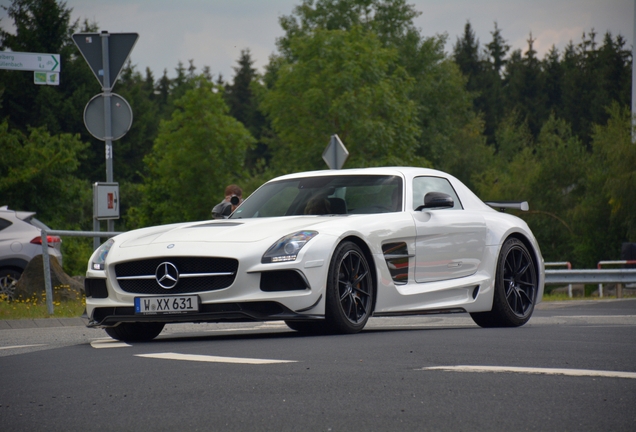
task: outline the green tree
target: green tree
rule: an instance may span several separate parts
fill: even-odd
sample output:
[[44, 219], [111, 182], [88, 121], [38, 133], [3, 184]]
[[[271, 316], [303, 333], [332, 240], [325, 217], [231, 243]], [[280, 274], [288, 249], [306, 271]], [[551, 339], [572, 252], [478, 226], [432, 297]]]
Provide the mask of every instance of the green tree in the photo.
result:
[[259, 86], [260, 77], [253, 65], [253, 61], [249, 50], [241, 50], [241, 55], [238, 61], [239, 66], [234, 68], [235, 74], [233, 78], [232, 84], [226, 84], [224, 98], [230, 109], [230, 114], [244, 125], [256, 139], [257, 143], [252, 150], [248, 151], [246, 162], [246, 167], [253, 170], [259, 162], [270, 157], [267, 146], [261, 138], [265, 134], [268, 127], [265, 116], [259, 111], [259, 102], [257, 96], [258, 89], [253, 88]]
[[278, 39], [277, 44], [282, 55], [289, 59], [293, 59], [293, 51], [291, 47], [291, 40], [300, 36], [306, 36], [318, 29], [331, 30], [349, 30], [355, 27], [361, 27], [376, 34], [383, 44], [396, 46], [411, 32], [417, 33], [412, 21], [421, 14], [405, 0], [303, 0], [301, 5], [295, 6], [292, 15], [280, 17], [281, 26], [285, 32], [284, 36]]
[[413, 82], [401, 68], [393, 68], [397, 52], [383, 47], [375, 35], [358, 26], [348, 31], [319, 29], [309, 36], [300, 36], [292, 39], [289, 48], [294, 60], [280, 67], [275, 87], [265, 95], [263, 106], [280, 140], [272, 160], [275, 170], [282, 172], [325, 168], [321, 155], [331, 135], [338, 134], [351, 154], [346, 166], [374, 166], [386, 164], [407, 164], [420, 162], [414, 152], [417, 140], [416, 106], [408, 97]]
[[[618, 103], [614, 103], [608, 110], [609, 120], [606, 125], [598, 125], [594, 126], [593, 145], [596, 164], [602, 171], [604, 180], [602, 189], [606, 198], [606, 204], [611, 211], [611, 222], [619, 227], [621, 234], [620, 241], [636, 242], [636, 179], [636, 145], [632, 141], [631, 113], [627, 107], [621, 107]], [[615, 243], [612, 246], [616, 252], [620, 246]]]
[[466, 87], [470, 91], [475, 91], [478, 87], [478, 83], [482, 73], [482, 60], [480, 56], [480, 51], [479, 40], [476, 38], [470, 22], [466, 22], [464, 29], [464, 33], [462, 38], [458, 38], [453, 50], [453, 59], [458, 65], [462, 73], [467, 79]]
[[497, 133], [498, 145], [500, 149], [496, 164], [489, 168], [480, 178], [478, 184], [479, 195], [486, 200], [527, 200], [530, 205], [530, 211], [517, 214], [528, 222], [539, 242], [546, 261], [569, 261], [578, 266], [588, 258], [572, 252], [587, 234], [578, 229], [580, 224], [577, 220], [579, 208], [588, 195], [589, 185], [588, 177], [590, 165], [590, 156], [584, 145], [572, 132], [567, 123], [554, 117], [550, 117], [535, 140], [526, 124], [511, 116], [501, 126]]
[[119, 78], [117, 92], [130, 104], [133, 114], [133, 122], [131, 128], [125, 136], [113, 143], [113, 168], [115, 181], [120, 182], [141, 183], [145, 167], [143, 160], [145, 156], [151, 151], [154, 140], [157, 136], [159, 125], [161, 108], [160, 99], [155, 96], [154, 78], [151, 71], [147, 68], [145, 77], [135, 70], [134, 66], [129, 63], [124, 67]]
[[510, 47], [502, 37], [501, 30], [495, 22], [494, 29], [491, 33], [493, 39], [486, 46], [482, 68], [483, 74], [480, 88], [476, 88], [472, 91], [479, 91], [475, 104], [476, 109], [483, 114], [484, 120], [484, 133], [490, 145], [494, 143], [495, 130], [506, 114], [504, 106], [504, 88], [503, 77], [507, 62], [506, 56]]
[[522, 56], [520, 51], [515, 51], [508, 62], [505, 80], [505, 107], [510, 111], [515, 110], [524, 118], [534, 136], [538, 136], [543, 124], [547, 119], [549, 114], [546, 108], [546, 101], [544, 89], [543, 73], [540, 62], [533, 47], [535, 40], [530, 33], [527, 50]]
[[[70, 23], [71, 9], [67, 8], [65, 3], [54, 0], [13, 0], [10, 6], [2, 6], [14, 23], [16, 34], [0, 29], [0, 50], [10, 49], [17, 52], [59, 53], [62, 70], [59, 86], [39, 86], [33, 84], [33, 72], [0, 70], [0, 87], [4, 90], [0, 114], [1, 118], [8, 118], [10, 126], [26, 132], [29, 127], [46, 126], [51, 133], [67, 132], [76, 133], [84, 128], [82, 114], [84, 106], [93, 95], [99, 93], [99, 86], [74, 44], [71, 37], [79, 28], [79, 20]], [[94, 29], [94, 25], [84, 21], [84, 30]]]
[[19, 130], [10, 128], [6, 120], [0, 123], [0, 192], [3, 204], [15, 209], [36, 211], [42, 219], [58, 229], [64, 229], [81, 221], [81, 213], [74, 210], [68, 203], [75, 202], [81, 186], [89, 189], [89, 185], [77, 180], [74, 175], [79, 166], [79, 161], [86, 146], [77, 135], [66, 134], [52, 135], [44, 128], [33, 128], [26, 134]]
[[142, 202], [129, 212], [130, 224], [140, 226], [211, 218], [211, 208], [222, 199], [223, 191], [227, 184], [239, 181], [243, 175], [243, 165], [246, 150], [253, 144], [254, 139], [242, 124], [228, 114], [228, 109], [219, 90], [203, 75], [192, 80], [193, 88], [186, 91], [182, 98], [175, 101], [176, 108], [170, 120], [161, 122], [158, 136], [154, 143], [152, 151], [145, 159], [148, 175], [141, 190]]
[[[403, 70], [413, 80], [407, 98], [415, 104], [418, 134], [415, 150], [419, 164], [452, 170], [454, 174], [468, 182], [473, 172], [488, 153], [479, 134], [483, 126], [472, 110], [472, 97], [465, 89], [465, 81], [456, 64], [449, 59], [444, 52], [446, 36], [423, 37], [412, 21], [421, 13], [404, 0], [305, 0], [292, 14], [281, 18], [281, 24], [286, 34], [277, 41], [281, 56], [271, 58], [265, 81], [266, 87], [272, 87], [283, 63], [292, 64], [297, 60], [295, 51], [291, 48], [295, 39], [309, 36], [322, 30], [337, 30], [349, 32], [355, 27], [376, 35], [380, 45], [397, 53], [388, 64], [387, 74], [391, 74], [398, 69]], [[475, 156], [462, 160], [461, 156], [470, 155]], [[454, 159], [457, 154], [460, 158]]]

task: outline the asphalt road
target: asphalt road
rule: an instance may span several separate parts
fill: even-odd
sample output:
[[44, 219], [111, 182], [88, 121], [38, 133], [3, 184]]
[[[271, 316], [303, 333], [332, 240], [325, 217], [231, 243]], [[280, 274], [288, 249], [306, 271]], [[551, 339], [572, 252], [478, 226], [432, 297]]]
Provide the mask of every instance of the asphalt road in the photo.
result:
[[480, 329], [466, 315], [373, 319], [359, 335], [302, 337], [281, 323], [176, 325], [168, 326], [156, 341], [126, 345], [109, 339], [103, 331], [72, 325], [47, 327], [41, 322], [16, 328], [0, 324], [0, 431], [204, 430], [253, 431], [515, 431], [520, 430], [636, 431], [636, 300], [543, 303], [526, 326], [515, 329]]

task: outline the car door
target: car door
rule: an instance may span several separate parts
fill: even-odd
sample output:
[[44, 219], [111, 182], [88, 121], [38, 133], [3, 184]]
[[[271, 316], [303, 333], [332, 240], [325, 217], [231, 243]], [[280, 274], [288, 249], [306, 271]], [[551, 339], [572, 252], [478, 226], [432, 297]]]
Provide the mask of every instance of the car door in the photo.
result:
[[[421, 283], [466, 277], [475, 273], [479, 267], [485, 247], [486, 237], [486, 225], [483, 216], [478, 212], [464, 210], [458, 197], [448, 180], [442, 177], [422, 176], [413, 179], [413, 216], [416, 228], [416, 237], [415, 242], [416, 256], [415, 281]], [[417, 207], [424, 203], [424, 196], [429, 192], [439, 192], [449, 195], [453, 200], [454, 204], [453, 208], [427, 208], [417, 211]]]

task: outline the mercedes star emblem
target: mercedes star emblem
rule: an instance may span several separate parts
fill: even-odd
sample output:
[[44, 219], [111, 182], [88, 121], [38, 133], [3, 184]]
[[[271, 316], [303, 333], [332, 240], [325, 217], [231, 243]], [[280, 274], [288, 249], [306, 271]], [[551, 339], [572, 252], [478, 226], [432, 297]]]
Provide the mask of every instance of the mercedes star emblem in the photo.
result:
[[179, 278], [179, 274], [177, 269], [175, 265], [169, 262], [163, 262], [157, 267], [155, 276], [158, 284], [165, 289], [170, 289], [174, 288], [177, 283]]

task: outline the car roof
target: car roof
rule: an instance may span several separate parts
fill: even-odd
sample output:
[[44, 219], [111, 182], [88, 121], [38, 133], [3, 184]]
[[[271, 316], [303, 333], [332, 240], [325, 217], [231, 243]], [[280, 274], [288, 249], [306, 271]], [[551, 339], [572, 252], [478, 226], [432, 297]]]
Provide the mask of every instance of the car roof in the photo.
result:
[[0, 216], [11, 218], [15, 218], [27, 222], [36, 214], [36, 212], [20, 211], [12, 210], [8, 208], [8, 205], [3, 205], [5, 206], [0, 207]]
[[424, 175], [441, 176], [453, 178], [450, 174], [435, 169], [416, 167], [371, 167], [367, 168], [360, 168], [337, 170], [325, 170], [302, 172], [284, 175], [271, 180], [283, 180], [306, 177], [337, 175], [397, 175], [405, 177], [409, 177], [419, 175]]

